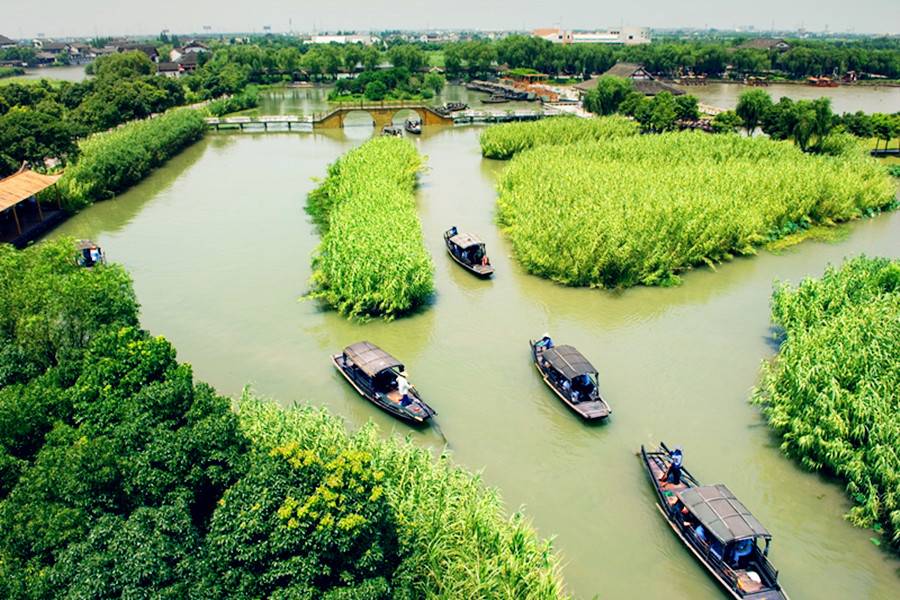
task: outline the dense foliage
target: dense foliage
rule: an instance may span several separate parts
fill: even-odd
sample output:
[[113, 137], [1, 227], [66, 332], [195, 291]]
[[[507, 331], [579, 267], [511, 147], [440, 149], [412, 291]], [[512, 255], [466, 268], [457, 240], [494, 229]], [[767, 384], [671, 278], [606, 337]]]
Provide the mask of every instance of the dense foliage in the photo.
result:
[[423, 244], [422, 232], [415, 205], [416, 175], [422, 165], [422, 158], [408, 140], [380, 136], [343, 156], [329, 167], [327, 178], [309, 196], [307, 209], [322, 230], [323, 237], [313, 260], [312, 290], [311, 295], [349, 317], [383, 316], [390, 319], [411, 311], [423, 304], [433, 292], [433, 264]]
[[606, 70], [619, 61], [641, 63], [653, 73], [665, 76], [676, 76], [686, 73], [706, 74], [712, 77], [779, 73], [782, 77], [800, 79], [810, 76], [840, 74], [854, 71], [858, 74], [873, 74], [895, 79], [900, 77], [900, 42], [892, 38], [861, 40], [851, 42], [789, 39], [790, 49], [784, 52], [737, 47], [746, 39], [655, 41], [651, 44], [616, 46], [605, 44], [557, 44], [533, 36], [513, 35], [494, 42], [474, 41], [443, 45], [448, 77], [473, 76], [492, 62], [515, 68], [530, 68], [552, 75], [572, 75], [585, 77]]
[[250, 85], [238, 94], [211, 101], [206, 106], [208, 113], [217, 117], [253, 108], [259, 105], [259, 88], [253, 85]]
[[556, 558], [548, 544], [537, 539], [533, 530], [520, 513], [506, 518], [499, 493], [483, 487], [478, 477], [453, 465], [446, 456], [435, 462], [427, 451], [397, 438], [383, 440], [371, 423], [349, 437], [341, 422], [322, 411], [310, 408], [296, 408], [285, 411], [269, 403], [245, 396], [238, 411], [240, 423], [259, 451], [281, 455], [287, 447], [291, 453], [311, 453], [327, 463], [358, 456], [382, 475], [378, 483], [378, 499], [385, 499], [397, 523], [396, 552], [403, 558], [393, 574], [393, 597], [398, 600], [476, 598], [554, 599], [564, 596]]
[[571, 144], [638, 135], [638, 127], [631, 121], [622, 117], [615, 116], [606, 118], [588, 119], [580, 119], [572, 117], [562, 117], [547, 119], [532, 123], [511, 123], [492, 126], [484, 130], [480, 138], [481, 149], [484, 157], [496, 159], [508, 159], [521, 152], [537, 146]]
[[137, 330], [137, 306], [128, 276], [117, 266], [99, 266], [90, 270], [75, 265], [73, 240], [64, 239], [21, 252], [0, 246], [0, 299], [6, 307], [0, 327], [0, 509], [0, 595], [6, 598], [90, 597], [183, 597], [190, 588], [191, 565], [217, 500], [244, 469], [245, 444], [227, 400], [216, 396], [209, 387], [193, 383], [190, 367], [176, 363], [174, 350], [166, 341]]
[[103, 131], [132, 120], [141, 119], [185, 103], [186, 97], [182, 86], [171, 79], [155, 75], [153, 63], [141, 52], [127, 52], [98, 59], [93, 65], [96, 77], [82, 82], [14, 82], [0, 86], [0, 140], [5, 141], [0, 146], [0, 176], [6, 175], [25, 160], [42, 167], [43, 159], [54, 158], [69, 162], [77, 156], [73, 151], [77, 139], [93, 132]]
[[172, 345], [137, 328], [137, 305], [128, 275], [117, 265], [76, 266], [72, 239], [62, 239], [19, 251], [0, 245], [0, 302], [9, 309], [0, 314], [0, 596], [13, 600], [56, 598], [195, 598], [202, 599], [311, 598], [330, 600], [369, 600], [476, 597], [555, 599], [563, 596], [556, 558], [519, 514], [507, 520], [496, 492], [483, 488], [478, 478], [404, 441], [382, 439], [372, 424], [349, 436], [340, 420], [312, 407], [285, 412], [273, 403], [244, 397], [238, 414], [207, 385], [194, 382], [190, 366], [178, 363]]
[[23, 75], [25, 74], [25, 70], [20, 67], [14, 67], [4, 66], [0, 68], [0, 79], [5, 78]]
[[133, 122], [111, 131], [94, 135], [80, 142], [81, 156], [75, 165], [68, 168], [57, 185], [66, 207], [71, 210], [83, 207], [91, 202], [109, 198], [139, 181], [151, 171], [192, 143], [201, 138], [205, 131], [205, 124], [200, 112], [188, 109], [177, 109], [156, 118]]
[[710, 264], [730, 257], [733, 253], [752, 254], [756, 246], [816, 224], [828, 224], [869, 214], [894, 205], [895, 186], [880, 164], [855, 149], [840, 157], [807, 155], [791, 145], [761, 138], [682, 132], [650, 136], [622, 137], [565, 146], [543, 146], [517, 155], [501, 179], [497, 213], [519, 259], [530, 272], [567, 284], [611, 287], [667, 284], [677, 281], [676, 273], [693, 265]]
[[830, 267], [820, 280], [808, 279], [795, 288], [785, 283], [776, 287], [772, 303], [772, 321], [783, 330], [784, 339], [776, 360], [764, 365], [762, 381], [753, 398], [764, 407], [768, 421], [783, 438], [782, 450], [799, 459], [806, 468], [831, 472], [847, 482], [847, 490], [856, 503], [848, 516], [853, 523], [880, 531], [884, 528], [895, 548], [900, 548], [900, 400], [900, 276], [900, 261], [857, 257], [838, 268]]
[[391, 67], [393, 68], [370, 71], [365, 71], [352, 78], [339, 79], [329, 96], [330, 100], [338, 100], [362, 98], [372, 101], [399, 99], [409, 99], [430, 98], [441, 91], [445, 82], [442, 76], [435, 73], [417, 74], [413, 75], [407, 67]]

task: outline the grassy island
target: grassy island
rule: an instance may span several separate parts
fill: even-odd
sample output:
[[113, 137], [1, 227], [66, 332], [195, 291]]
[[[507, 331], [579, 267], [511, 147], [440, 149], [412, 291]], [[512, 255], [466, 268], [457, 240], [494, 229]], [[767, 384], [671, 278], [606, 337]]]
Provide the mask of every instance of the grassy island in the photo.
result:
[[322, 240], [313, 260], [312, 291], [310, 295], [351, 318], [366, 318], [377, 316], [391, 319], [413, 311], [427, 301], [433, 291], [433, 263], [424, 246], [415, 197], [416, 176], [422, 165], [423, 159], [409, 141], [391, 137], [378, 137], [344, 155], [329, 167], [327, 178], [309, 195], [307, 209], [322, 231]]
[[529, 272], [567, 285], [615, 288], [639, 285], [667, 285], [679, 282], [677, 274], [695, 265], [713, 264], [739, 254], [752, 254], [760, 246], [816, 225], [828, 225], [872, 214], [895, 205], [896, 186], [882, 166], [852, 147], [840, 156], [806, 155], [789, 142], [692, 132], [617, 137], [565, 145], [544, 145], [516, 154], [499, 182], [498, 218], [518, 258]]

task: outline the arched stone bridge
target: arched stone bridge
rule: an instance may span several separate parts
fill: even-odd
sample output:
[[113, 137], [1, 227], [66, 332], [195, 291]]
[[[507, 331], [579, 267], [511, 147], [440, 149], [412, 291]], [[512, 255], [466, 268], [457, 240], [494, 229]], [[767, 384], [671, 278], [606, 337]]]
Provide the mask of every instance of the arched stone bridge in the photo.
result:
[[342, 128], [347, 114], [357, 111], [363, 111], [371, 114], [376, 130], [392, 124], [394, 116], [401, 110], [411, 110], [417, 113], [422, 125], [453, 125], [454, 120], [451, 116], [442, 114], [422, 103], [341, 103], [328, 113], [313, 118], [313, 128]]

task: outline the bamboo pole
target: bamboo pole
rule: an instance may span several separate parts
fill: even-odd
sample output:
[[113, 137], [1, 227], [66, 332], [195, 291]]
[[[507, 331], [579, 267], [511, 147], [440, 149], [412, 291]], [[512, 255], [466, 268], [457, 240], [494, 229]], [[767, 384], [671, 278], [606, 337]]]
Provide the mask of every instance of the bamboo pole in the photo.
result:
[[17, 235], [21, 235], [22, 233], [21, 227], [17, 213], [15, 204], [12, 208], [13, 208], [13, 214], [16, 226], [17, 231]]

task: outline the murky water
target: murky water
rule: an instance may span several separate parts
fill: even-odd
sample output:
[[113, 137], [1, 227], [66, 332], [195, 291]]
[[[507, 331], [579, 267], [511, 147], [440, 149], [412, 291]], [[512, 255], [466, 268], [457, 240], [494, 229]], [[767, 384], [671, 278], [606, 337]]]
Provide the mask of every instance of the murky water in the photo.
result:
[[67, 66], [34, 68], [26, 69], [25, 74], [10, 79], [12, 80], [20, 79], [31, 80], [47, 79], [50, 80], [60, 80], [74, 82], [79, 82], [86, 79], [85, 65], [71, 65]]
[[727, 109], [733, 109], [736, 105], [740, 94], [751, 89], [764, 89], [776, 102], [782, 97], [788, 97], [795, 100], [804, 99], [808, 100], [823, 97], [830, 98], [833, 111], [837, 113], [863, 111], [867, 113], [877, 112], [892, 113], [900, 110], [900, 87], [847, 85], [834, 88], [824, 88], [801, 84], [775, 84], [760, 88], [751, 87], [740, 84], [711, 83], [703, 86], [688, 86], [683, 88], [687, 93], [697, 96], [701, 103]]
[[[413, 140], [429, 158], [418, 195], [425, 240], [436, 264], [434, 305], [417, 315], [391, 323], [354, 324], [299, 298], [306, 291], [317, 234], [303, 212], [305, 197], [331, 161], [372, 134], [370, 125], [327, 133], [213, 134], [183, 153], [126, 194], [83, 211], [56, 233], [98, 240], [112, 260], [123, 263], [133, 275], [145, 327], [170, 339], [200, 377], [233, 396], [246, 384], [286, 405], [297, 401], [326, 406], [355, 426], [372, 419], [382, 427], [436, 448], [443, 442], [434, 431], [412, 432], [358, 397], [330, 365], [328, 355], [361, 338], [373, 341], [404, 360], [414, 383], [433, 407], [456, 460], [499, 487], [511, 509], [523, 504], [542, 535], [555, 535], [570, 590], [579, 597], [713, 599], [724, 596], [673, 535], [653, 505], [654, 495], [635, 455], [640, 446], [661, 440], [684, 445], [688, 467], [704, 482], [726, 482], [775, 535], [772, 558], [791, 597], [826, 599], [891, 598], [900, 595], [899, 561], [872, 545], [869, 533], [849, 526], [841, 516], [850, 507], [840, 486], [803, 471], [779, 453], [778, 443], [748, 400], [762, 361], [772, 356], [768, 301], [774, 279], [797, 281], [853, 254], [900, 256], [900, 212], [857, 223], [841, 243], [806, 243], [777, 256], [769, 253], [688, 274], [682, 286], [669, 289], [635, 289], [617, 293], [561, 287], [522, 272], [494, 223], [495, 181], [504, 164], [480, 158], [477, 127], [435, 129]], [[526, 340], [547, 331], [559, 341], [574, 344], [599, 368], [602, 388], [615, 411], [609, 424], [584, 425], [547, 390], [530, 362]], [[440, 235], [452, 224], [485, 238], [498, 275], [493, 281], [478, 281], [449, 260]]]

